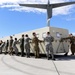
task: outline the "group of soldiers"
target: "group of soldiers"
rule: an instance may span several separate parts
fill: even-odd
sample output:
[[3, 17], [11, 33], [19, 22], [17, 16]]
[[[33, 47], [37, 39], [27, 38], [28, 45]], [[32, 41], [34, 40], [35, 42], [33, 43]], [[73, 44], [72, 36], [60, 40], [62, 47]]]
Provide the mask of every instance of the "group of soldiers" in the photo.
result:
[[[51, 52], [52, 60], [55, 60], [53, 52], [53, 48], [52, 43], [54, 39], [50, 34], [50, 32], [47, 32], [47, 36], [43, 39], [45, 40], [39, 40], [35, 32], [32, 33], [33, 37], [34, 38], [29, 38], [28, 34], [24, 35], [24, 33], [22, 36], [18, 41], [16, 37], [13, 41], [13, 37], [11, 36], [10, 35], [10, 40], [7, 40], [7, 42], [2, 42], [2, 41], [1, 39], [0, 46], [0, 53], [2, 53], [2, 49], [4, 46], [5, 54], [7, 54], [7, 52], [11, 55], [13, 55], [13, 50], [14, 50], [16, 55], [18, 55], [18, 51], [17, 44], [20, 44], [21, 56], [24, 57], [25, 56], [24, 52], [24, 48], [26, 51], [26, 56], [29, 57], [30, 57], [30, 39], [31, 41], [31, 42], [33, 45], [35, 58], [39, 58], [40, 57], [40, 53], [39, 44], [41, 42], [45, 42], [45, 44], [47, 55], [47, 57], [48, 61], [50, 56], [49, 55]], [[8, 50], [9, 48], [9, 52]]]
[[[25, 56], [24, 49], [26, 50], [26, 55], [28, 59], [30, 56], [30, 43], [34, 44], [33, 45], [35, 58], [39, 58], [40, 57], [40, 53], [39, 44], [41, 42], [45, 43], [45, 46], [47, 58], [49, 61], [50, 57], [50, 53], [51, 54], [52, 60], [56, 60], [55, 59], [53, 51], [53, 47], [52, 43], [54, 40], [54, 39], [50, 34], [50, 32], [47, 32], [47, 34], [45, 38], [43, 39], [45, 40], [39, 40], [35, 32], [32, 33], [33, 37], [34, 38], [29, 38], [28, 34], [24, 35], [24, 33], [22, 36], [18, 41], [16, 37], [13, 41], [13, 37], [11, 36], [10, 35], [10, 40], [8, 40], [5, 42], [4, 43], [1, 39], [0, 44], [0, 53], [2, 53], [2, 49], [4, 46], [5, 54], [7, 54], [7, 52], [11, 55], [13, 55], [13, 50], [14, 50], [16, 55], [18, 55], [18, 51], [17, 44], [20, 44], [21, 56], [24, 57]], [[70, 55], [74, 55], [75, 51], [75, 35], [74, 37], [71, 33], [69, 36], [70, 37], [62, 38], [61, 41], [65, 40], [70, 39], [71, 49], [72, 54]], [[69, 53], [64, 54], [66, 55]], [[31, 39], [31, 43], [30, 41]], [[8, 50], [9, 48], [9, 52]]]

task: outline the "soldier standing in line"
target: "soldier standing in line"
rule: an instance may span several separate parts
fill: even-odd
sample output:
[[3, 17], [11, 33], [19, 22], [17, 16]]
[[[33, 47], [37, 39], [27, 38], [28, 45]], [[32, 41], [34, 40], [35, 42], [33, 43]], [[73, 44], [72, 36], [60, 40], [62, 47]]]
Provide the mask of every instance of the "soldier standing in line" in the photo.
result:
[[73, 35], [72, 38], [70, 42], [71, 46], [71, 52], [72, 54], [70, 55], [74, 55], [75, 51], [75, 37]]
[[8, 51], [9, 41], [8, 39], [5, 44], [5, 53], [6, 55]]
[[52, 43], [54, 39], [50, 34], [50, 32], [47, 32], [47, 35], [44, 39], [46, 48], [47, 54], [47, 58], [49, 61], [49, 54], [51, 54], [52, 60], [55, 60], [54, 56]]
[[1, 40], [0, 43], [0, 55], [2, 52], [2, 50], [5, 44], [6, 43]]
[[33, 37], [32, 42], [34, 45], [35, 54], [35, 58], [39, 58], [39, 51], [40, 53], [39, 46], [39, 42], [43, 42], [42, 41], [38, 39], [35, 32], [32, 33]]
[[13, 55], [13, 38], [14, 37], [10, 36], [9, 47], [9, 54], [12, 55]]
[[21, 52], [21, 56], [24, 57], [24, 34], [23, 34], [21, 39], [20, 40], [20, 46]]
[[16, 37], [13, 43], [13, 48], [15, 51], [15, 53], [18, 57], [18, 49], [16, 45], [20, 42], [17, 41], [17, 39]]
[[25, 44], [26, 54], [27, 57], [30, 57], [30, 45], [29, 41], [31, 40], [26, 33], [25, 38], [26, 36], [25, 40]]
[[[74, 55], [75, 51], [75, 35], [74, 37], [71, 33], [69, 36], [70, 37], [62, 38], [62, 40], [65, 40], [70, 39], [71, 48], [71, 52], [72, 54], [70, 55]], [[69, 53], [64, 54], [67, 55]]]

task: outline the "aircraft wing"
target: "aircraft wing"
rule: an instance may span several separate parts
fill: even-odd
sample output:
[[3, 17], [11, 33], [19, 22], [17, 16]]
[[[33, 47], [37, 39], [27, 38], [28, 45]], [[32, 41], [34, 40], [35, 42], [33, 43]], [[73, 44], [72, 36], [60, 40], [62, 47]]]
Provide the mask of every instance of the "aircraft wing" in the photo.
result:
[[51, 4], [52, 8], [54, 8], [64, 6], [68, 5], [75, 4], [75, 1], [71, 2], [67, 2], [63, 3]]
[[46, 9], [47, 8], [47, 4], [18, 4], [21, 6], [32, 7], [37, 8]]

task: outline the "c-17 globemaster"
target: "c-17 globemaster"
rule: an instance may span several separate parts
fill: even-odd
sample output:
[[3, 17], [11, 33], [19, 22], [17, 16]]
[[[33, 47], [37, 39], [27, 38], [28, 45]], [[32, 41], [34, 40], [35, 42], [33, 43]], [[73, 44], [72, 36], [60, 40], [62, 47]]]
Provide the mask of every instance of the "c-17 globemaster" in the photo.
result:
[[47, 11], [47, 23], [48, 21], [47, 25], [50, 26], [50, 19], [52, 16], [52, 9], [55, 8], [65, 6], [73, 4], [75, 4], [75, 1], [69, 2], [60, 3], [50, 4], [50, 1], [48, 0], [48, 4], [18, 4], [21, 6], [31, 7], [35, 8], [46, 9]]

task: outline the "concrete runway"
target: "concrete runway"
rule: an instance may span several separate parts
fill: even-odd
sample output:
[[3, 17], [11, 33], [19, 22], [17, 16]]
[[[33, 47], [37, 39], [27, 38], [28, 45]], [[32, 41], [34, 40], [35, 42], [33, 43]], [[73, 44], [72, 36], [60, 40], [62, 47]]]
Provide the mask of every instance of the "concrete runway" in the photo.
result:
[[12, 56], [8, 55], [0, 54], [0, 75], [75, 75], [75, 56], [66, 56], [68, 57], [60, 56], [56, 57], [56, 61], [48, 60], [46, 58], [42, 58], [36, 59], [32, 56], [31, 58], [22, 57], [18, 56], [14, 56], [16, 55]]

